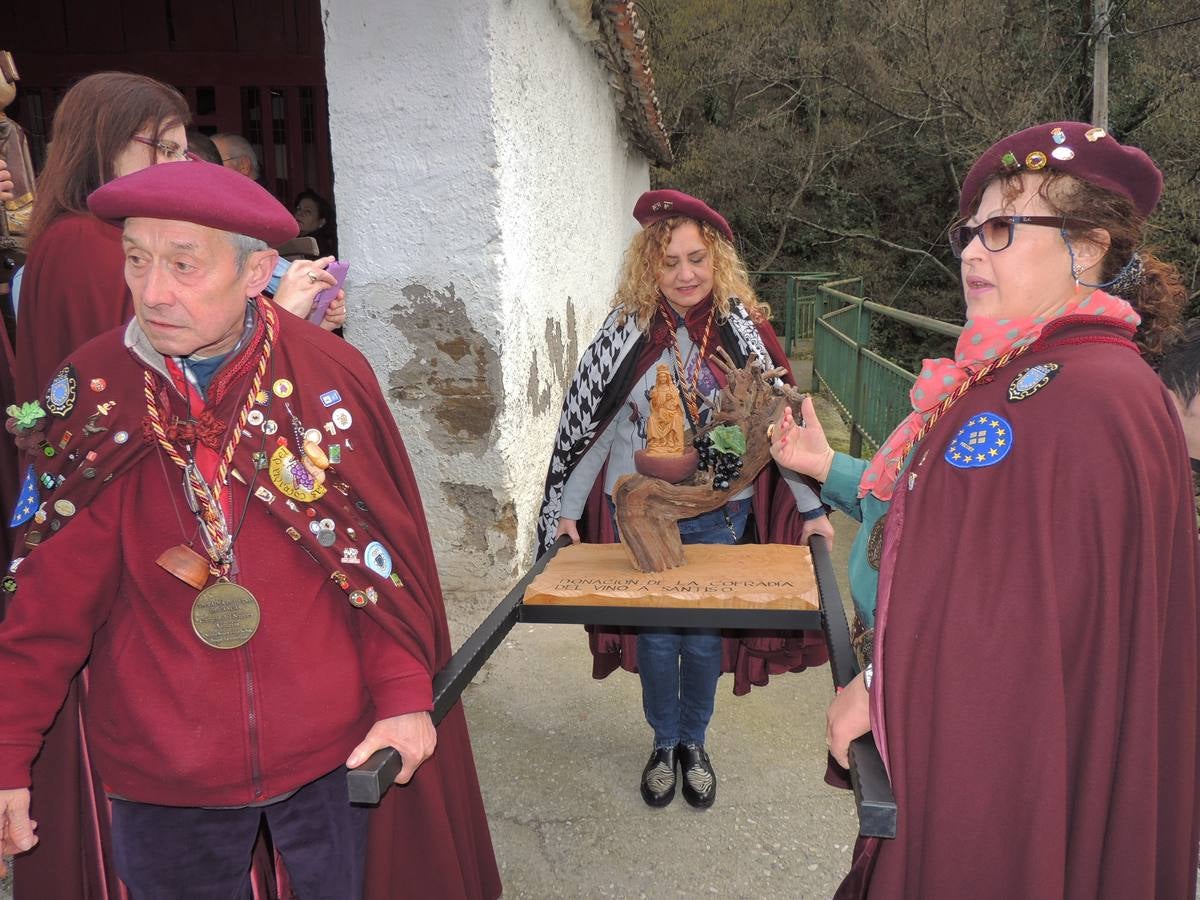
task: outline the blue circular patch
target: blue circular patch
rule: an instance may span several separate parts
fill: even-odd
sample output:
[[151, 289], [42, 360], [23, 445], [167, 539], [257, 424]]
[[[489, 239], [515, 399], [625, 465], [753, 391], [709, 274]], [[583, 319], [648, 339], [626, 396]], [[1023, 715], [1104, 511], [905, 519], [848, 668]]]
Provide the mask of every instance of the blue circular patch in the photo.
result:
[[988, 467], [1002, 461], [1011, 450], [1013, 439], [1011, 424], [1000, 415], [990, 412], [980, 412], [967, 421], [947, 445], [944, 455], [947, 462], [958, 468], [967, 469]]

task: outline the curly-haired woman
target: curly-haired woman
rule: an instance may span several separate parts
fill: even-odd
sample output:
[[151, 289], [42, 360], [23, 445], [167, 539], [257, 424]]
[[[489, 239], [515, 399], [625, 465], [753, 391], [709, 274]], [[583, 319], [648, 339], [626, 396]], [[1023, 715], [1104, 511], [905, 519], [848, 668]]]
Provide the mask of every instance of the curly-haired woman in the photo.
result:
[[[724, 218], [697, 198], [675, 191], [658, 189], [641, 195], [632, 214], [644, 228], [630, 242], [612, 310], [594, 341], [585, 350], [564, 401], [538, 527], [543, 549], [561, 535], [603, 543], [616, 539], [611, 496], [617, 478], [634, 472], [633, 453], [641, 448], [658, 365], [673, 371], [690, 431], [707, 423], [725, 376], [710, 360], [721, 347], [741, 366], [751, 354], [791, 370], [734, 247], [732, 230]], [[619, 666], [641, 674], [645, 717], [654, 733], [653, 749], [642, 775], [641, 794], [649, 806], [665, 806], [675, 795], [677, 761], [683, 773], [683, 796], [694, 806], [705, 809], [715, 800], [716, 778], [704, 743], [721, 671], [735, 672], [735, 694], [742, 694], [774, 673], [796, 671], [826, 659], [819, 637], [801, 633], [722, 638], [720, 632], [694, 629], [643, 629], [638, 632], [593, 629], [591, 639], [595, 677], [603, 677]], [[833, 535], [826, 512], [810, 485], [791, 473], [781, 480], [771, 466], [751, 487], [731, 498], [723, 508], [678, 523], [683, 543], [735, 543], [741, 541], [751, 518], [760, 541], [800, 543], [814, 534]]]

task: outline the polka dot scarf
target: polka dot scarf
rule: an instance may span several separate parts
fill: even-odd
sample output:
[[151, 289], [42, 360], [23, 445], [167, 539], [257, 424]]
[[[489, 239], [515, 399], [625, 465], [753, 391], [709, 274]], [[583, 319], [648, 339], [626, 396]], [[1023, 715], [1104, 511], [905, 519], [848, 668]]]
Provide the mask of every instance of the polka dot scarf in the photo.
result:
[[1141, 319], [1128, 302], [1098, 290], [1080, 299], [1072, 299], [1048, 315], [1011, 319], [972, 318], [966, 322], [957, 344], [954, 358], [926, 359], [910, 393], [913, 410], [892, 433], [874, 456], [859, 483], [858, 495], [861, 499], [869, 493], [886, 502], [892, 496], [901, 454], [939, 404], [944, 400], [977, 369], [1008, 352], [1036, 341], [1047, 323], [1064, 316], [1089, 314], [1137, 325]]

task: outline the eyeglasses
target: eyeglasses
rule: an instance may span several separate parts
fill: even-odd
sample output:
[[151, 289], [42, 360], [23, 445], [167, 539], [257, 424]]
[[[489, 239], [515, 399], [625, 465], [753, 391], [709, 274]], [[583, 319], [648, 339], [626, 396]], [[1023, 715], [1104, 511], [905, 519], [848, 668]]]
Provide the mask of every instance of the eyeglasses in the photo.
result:
[[960, 259], [968, 244], [978, 235], [985, 249], [992, 252], [999, 252], [1009, 247], [1013, 241], [1016, 224], [1024, 224], [1057, 228], [1063, 230], [1074, 221], [1063, 217], [1010, 215], [991, 217], [977, 225], [972, 226], [962, 223], [950, 228], [949, 233], [950, 246], [955, 257]]
[[171, 161], [195, 161], [199, 158], [190, 151], [182, 148], [176, 143], [168, 141], [155, 141], [150, 138], [140, 135], [133, 135], [132, 140], [153, 148], [160, 154]]

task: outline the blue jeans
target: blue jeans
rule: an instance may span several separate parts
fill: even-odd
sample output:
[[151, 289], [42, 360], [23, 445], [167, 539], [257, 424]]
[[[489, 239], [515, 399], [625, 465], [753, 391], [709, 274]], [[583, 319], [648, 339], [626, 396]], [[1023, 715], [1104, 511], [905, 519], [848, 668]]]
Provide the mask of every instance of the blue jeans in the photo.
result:
[[[699, 629], [655, 629], [641, 629], [637, 639], [637, 659], [643, 694], [643, 707], [646, 720], [654, 732], [655, 749], [673, 747], [680, 743], [704, 744], [707, 727], [713, 712], [716, 688], [721, 670], [722, 639], [719, 631]], [[728, 503], [724, 508], [678, 522], [682, 543], [687, 544], [735, 544], [743, 535], [752, 502], [747, 499]]]

